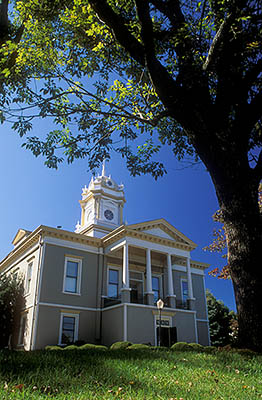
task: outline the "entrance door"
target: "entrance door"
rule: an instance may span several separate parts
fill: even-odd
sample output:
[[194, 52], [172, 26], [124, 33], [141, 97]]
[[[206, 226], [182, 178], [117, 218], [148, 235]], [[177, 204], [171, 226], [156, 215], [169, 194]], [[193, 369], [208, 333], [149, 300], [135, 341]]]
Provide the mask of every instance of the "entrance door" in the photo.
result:
[[[169, 347], [170, 347], [175, 343], [177, 342], [177, 328], [175, 327], [161, 327], [161, 335], [160, 346]], [[159, 344], [159, 341], [160, 327], [157, 327], [157, 344]]]

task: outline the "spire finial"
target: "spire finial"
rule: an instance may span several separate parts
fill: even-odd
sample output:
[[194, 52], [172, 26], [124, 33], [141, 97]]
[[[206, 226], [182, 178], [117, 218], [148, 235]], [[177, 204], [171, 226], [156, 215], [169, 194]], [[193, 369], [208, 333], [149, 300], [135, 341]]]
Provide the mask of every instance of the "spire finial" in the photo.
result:
[[105, 158], [103, 159], [102, 170], [102, 176], [105, 176]]

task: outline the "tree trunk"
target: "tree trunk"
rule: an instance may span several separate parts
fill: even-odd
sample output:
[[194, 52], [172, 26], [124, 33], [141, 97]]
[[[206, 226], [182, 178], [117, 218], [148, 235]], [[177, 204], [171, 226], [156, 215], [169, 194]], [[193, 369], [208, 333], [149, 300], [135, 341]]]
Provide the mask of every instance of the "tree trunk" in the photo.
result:
[[258, 351], [262, 351], [262, 308], [261, 304], [262, 288], [262, 267], [261, 262], [262, 240], [262, 217], [259, 211], [258, 200], [258, 192], [259, 180], [254, 171], [249, 165], [247, 157], [247, 151], [236, 147], [224, 148], [216, 144], [210, 152], [205, 151], [205, 155], [202, 159], [210, 172], [216, 191], [220, 207], [222, 211], [228, 250], [228, 263], [233, 284], [237, 309], [239, 326], [239, 346], [252, 349]]
[[[246, 186], [242, 193], [235, 193], [235, 202], [227, 202], [227, 193], [220, 193], [220, 198], [225, 198], [222, 204], [225, 223], [224, 224], [227, 242], [228, 252], [228, 261], [233, 284], [238, 315], [239, 327], [239, 346], [262, 351], [262, 312], [261, 301], [262, 279], [261, 256], [262, 244], [261, 235], [262, 229], [258, 206], [257, 193], [251, 182], [244, 180], [242, 184]], [[256, 203], [253, 202], [254, 192], [256, 193]]]

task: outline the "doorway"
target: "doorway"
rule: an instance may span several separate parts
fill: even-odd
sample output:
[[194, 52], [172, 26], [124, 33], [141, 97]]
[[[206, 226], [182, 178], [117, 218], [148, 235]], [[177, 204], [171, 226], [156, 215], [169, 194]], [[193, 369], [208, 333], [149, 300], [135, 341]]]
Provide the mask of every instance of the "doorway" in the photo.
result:
[[[160, 346], [169, 347], [170, 347], [175, 343], [177, 342], [177, 328], [175, 327], [167, 327], [161, 326], [161, 335]], [[160, 327], [158, 326], [156, 330], [157, 335], [157, 344], [159, 343]]]

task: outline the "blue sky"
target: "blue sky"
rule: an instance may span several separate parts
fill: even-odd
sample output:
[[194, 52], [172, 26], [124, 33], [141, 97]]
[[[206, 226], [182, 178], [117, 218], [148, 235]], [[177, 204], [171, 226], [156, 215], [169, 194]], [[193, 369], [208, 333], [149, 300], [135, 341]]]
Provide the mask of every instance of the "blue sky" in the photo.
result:
[[[0, 166], [2, 194], [0, 200], [0, 219], [1, 223], [0, 236], [0, 259], [4, 258], [12, 249], [12, 241], [19, 228], [33, 230], [41, 224], [56, 227], [60, 225], [67, 230], [74, 231], [77, 222], [80, 218], [80, 207], [79, 202], [83, 185], [88, 184], [91, 178], [91, 174], [87, 169], [87, 164], [85, 160], [80, 160], [71, 165], [64, 164], [60, 166], [58, 170], [51, 170], [45, 167], [43, 158], [36, 158], [28, 151], [20, 147], [24, 141], [6, 124], [1, 126], [2, 145], [0, 151]], [[208, 263], [214, 266], [224, 265], [220, 255], [203, 251], [202, 248], [212, 241], [212, 231], [215, 226], [211, 216], [218, 208], [215, 191], [209, 175], [202, 165], [195, 168], [186, 168], [174, 158], [170, 150], [166, 147], [161, 153], [161, 160], [166, 164], [167, 174], [156, 182], [151, 176], [130, 177], [122, 159], [114, 153], [112, 159], [106, 166], [107, 173], [119, 183], [124, 183], [125, 189], [126, 203], [124, 209], [124, 219], [130, 224], [160, 218], [164, 218], [192, 240], [198, 244], [198, 248], [191, 253], [192, 259]], [[206, 275], [206, 286], [219, 299], [223, 300], [228, 307], [235, 310], [235, 304], [231, 281], [220, 280]], [[44, 122], [35, 125], [33, 135], [38, 135], [48, 128]]]

